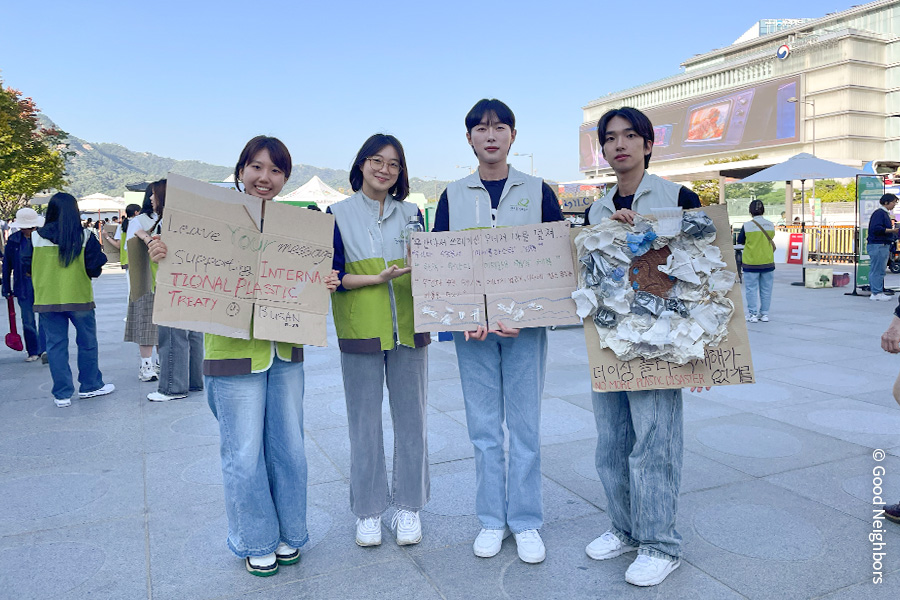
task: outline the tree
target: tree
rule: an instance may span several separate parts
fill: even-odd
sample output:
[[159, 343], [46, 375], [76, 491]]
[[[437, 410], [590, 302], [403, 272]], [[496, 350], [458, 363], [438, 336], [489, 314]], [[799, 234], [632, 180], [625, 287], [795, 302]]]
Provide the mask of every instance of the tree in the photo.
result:
[[691, 186], [693, 191], [699, 196], [702, 206], [707, 206], [718, 203], [719, 199], [719, 182], [716, 180], [698, 180], [692, 182]]
[[21, 92], [11, 88], [4, 88], [0, 80], [0, 217], [9, 218], [36, 193], [53, 188], [62, 188], [66, 183], [64, 177], [66, 156], [70, 154], [65, 143], [67, 134], [61, 130], [44, 128], [39, 125], [37, 114], [39, 110], [31, 98], [23, 98]]
[[[719, 200], [719, 184], [717, 180], [698, 180], [692, 182], [692, 190], [699, 195], [702, 206], [707, 206], [713, 204], [717, 204]], [[744, 153], [736, 156], [712, 159], [705, 161], [704, 165], [722, 164], [757, 159], [759, 154], [752, 154]], [[740, 184], [746, 186], [747, 191], [751, 191], [756, 195], [763, 195], [772, 191], [772, 184], [766, 183], [761, 184]]]

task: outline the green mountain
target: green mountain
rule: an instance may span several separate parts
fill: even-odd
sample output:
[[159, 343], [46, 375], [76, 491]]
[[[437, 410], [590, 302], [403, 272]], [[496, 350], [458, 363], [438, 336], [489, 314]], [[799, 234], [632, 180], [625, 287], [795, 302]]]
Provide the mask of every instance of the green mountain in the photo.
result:
[[[136, 152], [116, 143], [91, 143], [71, 135], [68, 139], [69, 149], [73, 154], [67, 161], [67, 172], [66, 177], [69, 182], [66, 191], [80, 197], [99, 192], [113, 196], [120, 196], [124, 193], [126, 184], [157, 180], [172, 172], [196, 179], [210, 181], [222, 181], [232, 174], [233, 167], [214, 165], [198, 161], [185, 161], [162, 157], [146, 152]], [[346, 170], [323, 168], [296, 163], [293, 167], [291, 178], [282, 193], [289, 193], [316, 175], [329, 185], [346, 193], [351, 193]], [[433, 200], [435, 193], [440, 194], [448, 182], [412, 178], [410, 182], [411, 191], [424, 193], [429, 200]], [[50, 119], [40, 114], [42, 127], [55, 127]]]

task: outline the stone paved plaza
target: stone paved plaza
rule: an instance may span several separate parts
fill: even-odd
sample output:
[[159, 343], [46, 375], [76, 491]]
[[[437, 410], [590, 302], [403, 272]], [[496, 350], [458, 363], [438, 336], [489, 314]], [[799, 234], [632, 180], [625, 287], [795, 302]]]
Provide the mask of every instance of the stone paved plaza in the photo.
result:
[[[757, 383], [685, 395], [685, 458], [678, 523], [684, 542], [684, 563], [661, 586], [641, 590], [623, 581], [632, 554], [599, 563], [585, 556], [584, 546], [608, 527], [606, 500], [593, 465], [595, 437], [582, 328], [552, 330], [542, 426], [546, 561], [536, 566], [519, 562], [512, 538], [494, 559], [474, 558], [470, 544], [480, 528], [474, 514], [474, 471], [453, 344], [433, 343], [430, 350], [429, 422], [432, 498], [422, 514], [425, 539], [418, 545], [398, 548], [386, 527], [382, 546], [364, 549], [354, 544], [355, 520], [348, 507], [349, 445], [336, 339], [331, 329], [328, 349], [306, 349], [305, 429], [309, 468], [308, 519], [310, 535], [301, 562], [265, 579], [250, 576], [223, 543], [226, 531], [216, 423], [201, 392], [184, 400], [156, 404], [145, 400], [157, 384], [138, 382], [138, 348], [122, 342], [126, 287], [122, 271], [107, 270], [96, 284], [101, 370], [118, 388], [114, 394], [57, 409], [52, 401], [48, 368], [3, 348], [0, 360], [0, 598], [16, 599], [409, 598], [421, 599], [666, 598], [691, 599], [895, 599], [900, 597], [900, 526], [887, 522], [883, 584], [871, 584], [873, 467], [884, 465], [884, 500], [900, 501], [900, 409], [890, 395], [900, 360], [881, 351], [878, 338], [888, 324], [894, 304], [844, 296], [845, 289], [810, 290], [788, 285], [799, 278], [799, 268], [778, 266], [771, 322], [749, 325]], [[392, 445], [389, 412], [385, 409], [386, 446]], [[877, 448], [887, 452], [881, 463], [872, 458]]]

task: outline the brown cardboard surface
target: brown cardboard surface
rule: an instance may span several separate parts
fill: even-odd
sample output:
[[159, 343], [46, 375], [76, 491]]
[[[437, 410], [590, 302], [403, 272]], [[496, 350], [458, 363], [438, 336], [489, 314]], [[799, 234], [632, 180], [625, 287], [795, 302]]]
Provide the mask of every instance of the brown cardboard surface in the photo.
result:
[[497, 330], [498, 320], [508, 327], [532, 327], [578, 323], [575, 304], [571, 297], [576, 282], [569, 237], [569, 226], [566, 222], [540, 224], [456, 232], [420, 233], [412, 235], [412, 289], [414, 300], [415, 331], [419, 332], [475, 330], [481, 324]]
[[112, 239], [119, 225], [115, 223], [110, 223], [103, 226], [103, 232], [105, 235], [101, 236], [102, 250], [110, 262], [118, 262], [120, 258], [120, 250], [110, 243], [109, 239]]
[[[607, 348], [600, 348], [599, 335], [593, 322], [585, 321], [584, 328], [593, 391], [626, 391], [691, 387], [700, 387], [754, 383], [754, 373], [741, 293], [740, 283], [736, 281], [735, 286], [725, 295], [734, 303], [735, 309], [728, 326], [728, 336], [718, 347], [707, 347], [704, 361], [693, 361], [680, 365], [662, 360], [637, 358], [626, 362], [618, 359], [613, 351]], [[719, 247], [728, 270], [737, 271], [730, 225], [725, 206], [715, 205], [694, 210], [703, 210], [713, 221], [717, 230], [715, 245]], [[573, 230], [572, 239], [577, 234], [577, 230]]]
[[161, 223], [161, 237], [168, 247], [168, 256], [159, 266], [154, 311], [154, 322], [161, 325], [245, 339], [252, 334], [259, 339], [326, 346], [325, 316], [328, 310], [329, 294], [323, 279], [331, 271], [333, 216], [272, 202], [266, 205], [266, 220], [262, 220], [263, 201], [252, 196], [169, 173], [166, 208]]

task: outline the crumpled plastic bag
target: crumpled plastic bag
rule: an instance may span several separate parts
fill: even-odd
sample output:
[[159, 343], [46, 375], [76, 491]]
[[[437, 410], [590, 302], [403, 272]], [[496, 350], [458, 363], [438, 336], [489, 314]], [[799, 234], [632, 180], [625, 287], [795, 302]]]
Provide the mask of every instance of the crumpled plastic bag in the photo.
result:
[[584, 319], [598, 308], [598, 302], [597, 297], [593, 290], [589, 289], [581, 288], [576, 290], [570, 295], [576, 304], [576, 312], [580, 318]]
[[639, 291], [634, 294], [634, 298], [632, 304], [632, 312], [637, 315], [648, 314], [655, 316], [659, 316], [665, 309], [665, 299], [645, 291]]
[[684, 318], [688, 318], [690, 315], [689, 311], [685, 304], [682, 300], [675, 298], [670, 298], [665, 300], [665, 310], [675, 313]]
[[630, 233], [626, 235], [626, 243], [633, 256], [637, 257], [642, 255], [651, 249], [653, 241], [658, 237], [652, 229], [642, 233]]
[[696, 211], [694, 212], [685, 212], [682, 219], [682, 232], [695, 238], [702, 239], [710, 238], [715, 240], [716, 228], [712, 221], [704, 211]]
[[667, 260], [666, 264], [658, 267], [660, 271], [680, 280], [697, 285], [701, 285], [701, 279], [695, 272], [691, 256], [685, 250], [670, 246], [671, 253]]
[[615, 326], [618, 318], [616, 313], [607, 309], [599, 308], [593, 318], [594, 323], [598, 326], [608, 328]]

